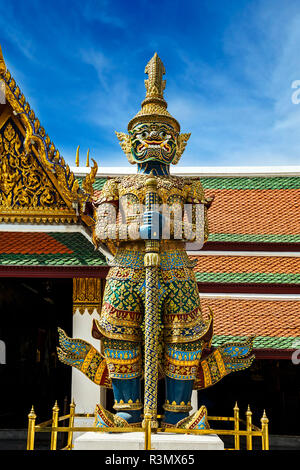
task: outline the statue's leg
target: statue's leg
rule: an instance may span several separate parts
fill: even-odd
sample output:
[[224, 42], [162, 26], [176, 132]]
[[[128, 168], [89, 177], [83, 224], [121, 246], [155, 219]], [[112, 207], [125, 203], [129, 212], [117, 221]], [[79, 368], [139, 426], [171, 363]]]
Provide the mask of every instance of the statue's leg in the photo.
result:
[[166, 400], [164, 405], [165, 415], [164, 421], [169, 424], [176, 424], [181, 420], [189, 416], [189, 412], [192, 408], [191, 403], [191, 398], [196, 371], [200, 360], [202, 340], [191, 343], [165, 344], [165, 368]]
[[106, 361], [114, 395], [114, 407], [117, 417], [125, 419], [127, 423], [141, 422], [141, 412], [142, 408], [141, 397], [142, 357], [141, 351], [142, 337], [141, 325], [143, 313], [142, 302], [135, 281], [126, 277], [121, 268], [112, 268], [107, 279], [100, 318], [97, 324], [102, 343], [102, 348]]
[[188, 416], [191, 409], [191, 397], [193, 386], [193, 380], [187, 381], [182, 381], [174, 378], [166, 377], [165, 381], [166, 389], [166, 401], [164, 405], [165, 415], [164, 421], [170, 424], [176, 424], [182, 419]]
[[200, 305], [198, 288], [192, 270], [186, 270], [184, 273], [186, 280], [174, 280], [168, 284], [168, 295], [165, 300], [163, 317], [165, 346], [164, 368], [166, 387], [166, 400], [164, 405], [165, 413], [164, 422], [175, 426], [180, 421], [188, 417], [191, 409], [191, 396], [194, 382], [199, 364], [204, 343], [202, 338], [205, 334], [207, 327], [207, 323], [203, 320]]
[[114, 408], [117, 412], [117, 415], [124, 419], [129, 423], [136, 423], [141, 421], [141, 412], [142, 408], [141, 393], [141, 378], [142, 374], [141, 363], [141, 348], [139, 343], [103, 338], [102, 340], [104, 356], [105, 355], [114, 394]]

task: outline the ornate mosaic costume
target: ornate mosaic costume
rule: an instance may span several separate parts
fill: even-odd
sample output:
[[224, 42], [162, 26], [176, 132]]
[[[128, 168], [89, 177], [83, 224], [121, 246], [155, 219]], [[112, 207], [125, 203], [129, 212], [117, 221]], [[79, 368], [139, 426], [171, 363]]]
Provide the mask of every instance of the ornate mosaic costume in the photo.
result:
[[[175, 426], [186, 428], [202, 428], [207, 426], [205, 406], [190, 417], [192, 390], [211, 386], [232, 371], [243, 369], [249, 366], [253, 361], [251, 340], [241, 343], [233, 343], [214, 350], [210, 348], [213, 330], [211, 312], [204, 316], [201, 310], [198, 290], [192, 263], [185, 250], [186, 242], [198, 242], [202, 244], [208, 239], [207, 212], [212, 201], [206, 199], [199, 179], [171, 176], [169, 169], [171, 163], [176, 164], [184, 150], [190, 134], [181, 134], [178, 122], [168, 113], [163, 94], [165, 83], [162, 77], [165, 72], [162, 62], [155, 53], [145, 70], [149, 78], [145, 81], [147, 93], [140, 112], [128, 124], [129, 135], [117, 132], [120, 143], [130, 162], [138, 166], [138, 175], [108, 179], [103, 188], [100, 198], [94, 201], [96, 220], [94, 235], [94, 244], [105, 243], [114, 254], [106, 284], [100, 318], [93, 324], [93, 336], [102, 340], [104, 358], [97, 355], [93, 347], [82, 355], [82, 362], [71, 360], [67, 353], [74, 341], [61, 334], [60, 359], [83, 371], [85, 361], [89, 354], [90, 363], [95, 363], [94, 372], [85, 368], [85, 372], [95, 383], [113, 387], [117, 415], [111, 415], [99, 405], [96, 413], [97, 425], [102, 426], [116, 425], [121, 426], [141, 422], [142, 399], [141, 394], [141, 380], [152, 366], [154, 371], [149, 384], [154, 387], [145, 398], [144, 406], [151, 408], [152, 395], [157, 393], [155, 371], [157, 367], [159, 376], [165, 378], [166, 392], [164, 426]], [[152, 266], [152, 280], [147, 275], [147, 246], [155, 253], [149, 257], [158, 260]], [[151, 319], [147, 297], [149, 290], [156, 305], [158, 316]], [[147, 187], [149, 176], [155, 180], [155, 193], [149, 195]], [[152, 354], [153, 362], [144, 363], [144, 350]], [[144, 344], [150, 334], [154, 336], [152, 343]]]
[[[170, 378], [191, 381], [195, 380], [196, 373], [204, 343], [203, 338], [209, 329], [211, 321], [204, 321], [201, 312], [198, 290], [193, 269], [193, 264], [186, 254], [184, 240], [163, 240], [160, 244], [160, 256], [159, 283], [156, 289], [161, 331], [159, 345], [165, 344], [166, 348], [160, 348], [160, 358], [159, 365], [161, 374]], [[123, 241], [118, 240], [118, 247], [108, 275], [100, 320], [95, 323], [98, 331], [104, 338], [104, 351], [111, 379], [142, 378], [143, 325], [145, 304], [145, 291], [146, 287], [144, 262], [145, 248], [145, 240]], [[103, 227], [108, 232], [120, 227], [113, 224], [104, 224], [101, 215], [106, 203], [117, 204], [120, 197], [128, 196], [131, 202], [143, 204], [145, 197], [145, 183], [146, 175], [138, 175], [108, 181], [103, 189], [101, 198], [99, 201], [96, 234], [103, 232]], [[200, 181], [158, 175], [158, 194], [163, 204], [170, 204], [174, 196], [183, 203], [194, 203], [195, 195], [202, 198], [202, 202], [206, 204]], [[125, 216], [132, 220], [132, 205], [128, 204]], [[191, 410], [189, 400], [183, 406], [182, 399], [180, 409]], [[141, 222], [139, 215], [135, 215], [135, 221], [139, 226]], [[125, 344], [127, 358], [124, 357]], [[127, 219], [123, 225], [129, 224]], [[119, 409], [117, 403], [114, 408]]]

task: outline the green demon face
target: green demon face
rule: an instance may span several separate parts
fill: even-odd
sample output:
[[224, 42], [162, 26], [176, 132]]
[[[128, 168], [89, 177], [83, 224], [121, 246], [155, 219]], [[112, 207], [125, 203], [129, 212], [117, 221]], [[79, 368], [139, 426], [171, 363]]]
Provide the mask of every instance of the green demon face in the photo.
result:
[[171, 164], [176, 154], [178, 133], [175, 130], [171, 124], [158, 122], [146, 122], [144, 123], [140, 123], [134, 126], [130, 132], [131, 146], [131, 153], [135, 162], [140, 163], [151, 161], [158, 161], [165, 164]]

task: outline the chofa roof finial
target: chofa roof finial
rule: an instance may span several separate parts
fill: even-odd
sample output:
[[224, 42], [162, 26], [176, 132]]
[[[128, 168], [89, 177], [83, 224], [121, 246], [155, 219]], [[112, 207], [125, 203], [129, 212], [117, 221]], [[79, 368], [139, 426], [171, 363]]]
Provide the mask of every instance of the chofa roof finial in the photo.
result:
[[6, 71], [6, 66], [3, 56], [1, 46], [0, 44], [0, 75], [3, 75]]

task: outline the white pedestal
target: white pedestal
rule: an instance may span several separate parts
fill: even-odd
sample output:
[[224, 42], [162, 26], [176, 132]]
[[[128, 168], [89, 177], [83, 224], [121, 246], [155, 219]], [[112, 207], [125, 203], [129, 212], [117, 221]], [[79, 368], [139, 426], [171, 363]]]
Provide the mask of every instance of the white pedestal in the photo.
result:
[[[74, 440], [74, 450], [144, 450], [145, 446], [144, 433], [140, 432], [128, 433], [99, 433], [87, 432]], [[224, 450], [224, 442], [216, 435], [191, 435], [165, 433], [151, 434], [151, 449], [156, 450]]]

